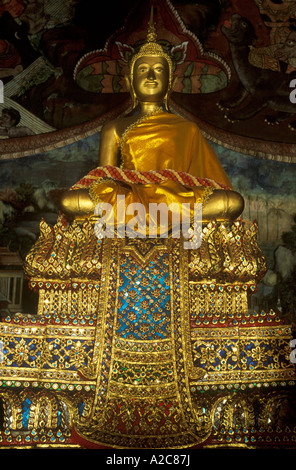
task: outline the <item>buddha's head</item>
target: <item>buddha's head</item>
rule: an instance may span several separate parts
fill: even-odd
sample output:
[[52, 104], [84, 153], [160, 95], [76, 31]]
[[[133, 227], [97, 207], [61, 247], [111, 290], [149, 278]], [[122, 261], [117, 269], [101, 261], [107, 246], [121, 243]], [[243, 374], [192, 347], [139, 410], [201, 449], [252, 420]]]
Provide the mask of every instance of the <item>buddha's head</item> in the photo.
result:
[[169, 55], [163, 49], [161, 45], [157, 43], [156, 33], [152, 17], [151, 17], [146, 41], [139, 51], [132, 58], [130, 64], [130, 75], [128, 79], [130, 89], [135, 107], [138, 102], [164, 103], [167, 108], [167, 102], [169, 94], [172, 88], [173, 80], [173, 63]]

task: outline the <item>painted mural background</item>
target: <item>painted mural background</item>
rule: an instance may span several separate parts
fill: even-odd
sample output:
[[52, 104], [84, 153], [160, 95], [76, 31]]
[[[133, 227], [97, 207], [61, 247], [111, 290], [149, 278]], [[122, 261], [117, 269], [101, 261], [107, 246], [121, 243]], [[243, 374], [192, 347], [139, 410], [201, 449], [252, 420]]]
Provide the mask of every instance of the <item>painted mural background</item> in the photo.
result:
[[[21, 268], [22, 260], [38, 236], [41, 217], [53, 225], [58, 213], [56, 202], [60, 191], [71, 186], [97, 164], [100, 129], [105, 121], [120, 114], [131, 105], [123, 81], [128, 53], [144, 40], [150, 1], [116, 3], [116, 15], [111, 7], [88, 1], [35, 1], [13, 0], [0, 2], [0, 78], [4, 85], [4, 103], [0, 104], [0, 250], [0, 310], [2, 315], [18, 310], [33, 314], [36, 308], [36, 299], [23, 281], [21, 300], [17, 307], [12, 308], [12, 284], [6, 280]], [[259, 221], [259, 242], [268, 260], [268, 272], [249, 304], [252, 309], [275, 309], [295, 325], [296, 221], [295, 187], [296, 173], [294, 116], [296, 108], [289, 100], [289, 86], [296, 68], [296, 2], [263, 0], [203, 1], [196, 2], [159, 0], [154, 2], [158, 36], [165, 46], [173, 44], [176, 63], [177, 85], [171, 101], [172, 110], [196, 121], [216, 151], [234, 186], [245, 198], [244, 218]], [[246, 43], [249, 51], [245, 76], [238, 76], [227, 33], [232, 30], [232, 38], [243, 28], [242, 21], [246, 24], [247, 36], [238, 40]], [[250, 86], [250, 90], [238, 106], [230, 106], [229, 100]], [[20, 122], [13, 121], [13, 115], [5, 116], [7, 107], [19, 113]], [[262, 78], [261, 86], [251, 88], [254, 73]], [[272, 99], [277, 96], [284, 97], [281, 110]], [[7, 126], [5, 119], [12, 120], [14, 125]], [[278, 88], [271, 88], [276, 81]]]

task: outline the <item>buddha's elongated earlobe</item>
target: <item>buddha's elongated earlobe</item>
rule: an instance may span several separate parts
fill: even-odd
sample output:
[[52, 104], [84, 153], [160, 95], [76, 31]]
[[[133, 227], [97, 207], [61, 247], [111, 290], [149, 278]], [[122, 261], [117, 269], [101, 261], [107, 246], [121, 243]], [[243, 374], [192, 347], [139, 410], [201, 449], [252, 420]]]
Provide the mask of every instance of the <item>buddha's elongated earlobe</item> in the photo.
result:
[[168, 104], [169, 92], [165, 95], [164, 100], [163, 102], [166, 110], [166, 111], [170, 111], [169, 110]]
[[138, 99], [137, 101], [136, 96], [134, 92], [131, 93], [132, 101], [132, 109], [135, 109], [136, 108], [138, 104]]
[[178, 79], [177, 75], [176, 77], [175, 75], [172, 80], [171, 88], [169, 89], [171, 89], [170, 93], [173, 92]]
[[128, 90], [131, 94], [131, 81], [130, 76], [126, 75], [124, 75], [124, 79], [126, 84], [127, 92]]
[[138, 101], [133, 87], [131, 85], [130, 92], [132, 99], [132, 109], [135, 109], [137, 107], [138, 103]]
[[168, 90], [164, 98], [164, 105], [166, 110], [169, 111], [168, 101], [169, 101], [170, 96], [174, 89], [174, 87], [177, 81], [177, 77], [173, 77], [173, 79], [171, 83], [168, 88]]
[[132, 79], [130, 76], [126, 75], [124, 77], [126, 83], [126, 87], [128, 91], [129, 91], [132, 98], [132, 109], [137, 108], [135, 107], [139, 104], [138, 103], [132, 84]]

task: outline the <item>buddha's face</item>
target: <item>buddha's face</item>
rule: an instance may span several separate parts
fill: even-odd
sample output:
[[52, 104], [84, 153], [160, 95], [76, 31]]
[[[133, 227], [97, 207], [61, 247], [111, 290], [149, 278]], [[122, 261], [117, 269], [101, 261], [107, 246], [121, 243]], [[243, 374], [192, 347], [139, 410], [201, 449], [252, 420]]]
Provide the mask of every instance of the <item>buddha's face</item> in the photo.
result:
[[133, 88], [138, 101], [147, 102], [162, 102], [167, 93], [169, 85], [169, 67], [165, 58], [160, 56], [156, 57], [152, 56], [143, 56], [136, 60], [134, 67], [133, 78]]

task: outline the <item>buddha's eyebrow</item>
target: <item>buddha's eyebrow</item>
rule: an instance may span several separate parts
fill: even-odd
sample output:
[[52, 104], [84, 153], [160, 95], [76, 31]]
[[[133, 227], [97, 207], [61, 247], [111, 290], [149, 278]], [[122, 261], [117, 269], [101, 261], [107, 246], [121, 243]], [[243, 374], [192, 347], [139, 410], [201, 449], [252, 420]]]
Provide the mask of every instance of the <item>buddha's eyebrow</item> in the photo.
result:
[[158, 63], [150, 64], [145, 62], [141, 62], [143, 63], [138, 64], [138, 68], [140, 68], [142, 66], [146, 66], [150, 67], [151, 65], [154, 66], [161, 67], [159, 66], [164, 67], [164, 64], [160, 62]]

